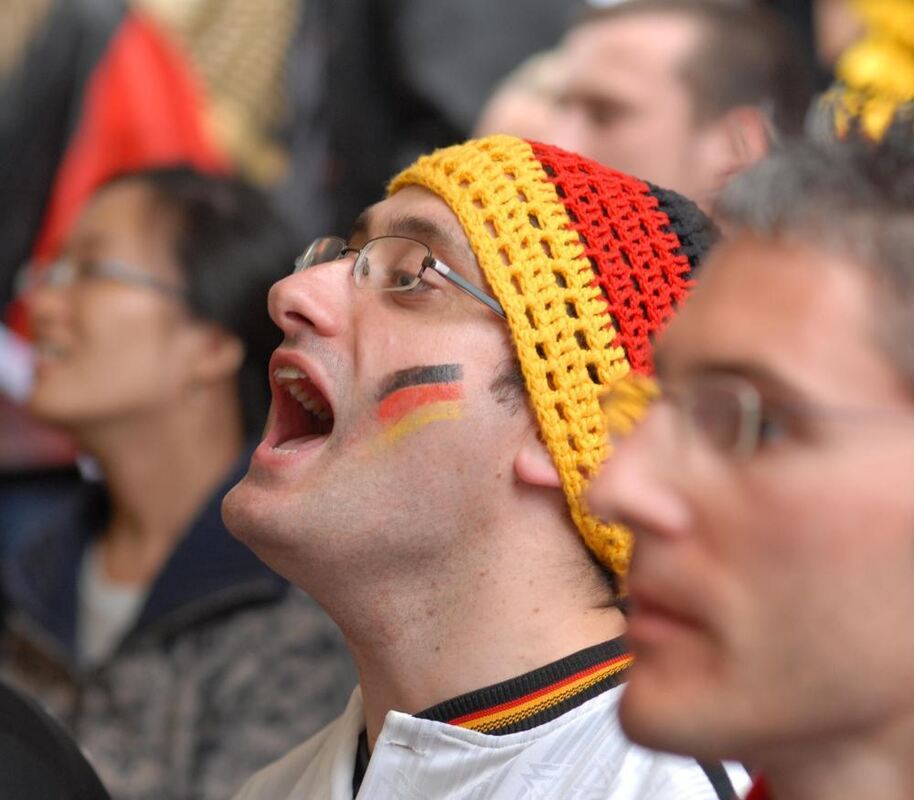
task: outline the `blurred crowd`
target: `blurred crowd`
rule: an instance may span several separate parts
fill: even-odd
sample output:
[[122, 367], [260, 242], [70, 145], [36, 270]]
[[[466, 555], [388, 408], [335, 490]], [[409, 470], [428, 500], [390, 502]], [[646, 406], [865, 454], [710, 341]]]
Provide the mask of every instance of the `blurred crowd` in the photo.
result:
[[[914, 507], [902, 479], [914, 465], [910, 431], [871, 452], [802, 427], [820, 413], [890, 407], [914, 427], [907, 370], [914, 297], [914, 4], [908, 0], [10, 0], [0, 30], [0, 682], [25, 700], [0, 721], [0, 796], [213, 800], [315, 797], [914, 797], [914, 772], [891, 771], [892, 758], [914, 764]], [[365, 393], [374, 423], [390, 426], [337, 469], [336, 462], [297, 484], [296, 494], [275, 465], [315, 436], [342, 442], [327, 448], [345, 462], [346, 447], [366, 434], [347, 428]], [[487, 441], [483, 421], [450, 442], [415, 438], [470, 420], [475, 364], [510, 421]], [[453, 301], [433, 307], [444, 286], [485, 320], [472, 319], [503, 348], [506, 320], [515, 350], [485, 360], [492, 344], [479, 333], [479, 356], [445, 355], [463, 338]], [[426, 722], [507, 738], [525, 763], [471, 756]], [[370, 393], [353, 378], [348, 399], [326, 388], [391, 353], [413, 349]], [[513, 607], [524, 568], [555, 607], [554, 625], [525, 629], [541, 597]], [[584, 711], [625, 684], [620, 730], [585, 722]], [[883, 375], [866, 358], [854, 325], [874, 330], [899, 379]], [[393, 296], [388, 320], [364, 315], [348, 283]], [[622, 776], [605, 787], [558, 777], [597, 761]], [[703, 650], [663, 624], [697, 627], [705, 617], [716, 646]], [[833, 732], [875, 728], [866, 761]], [[549, 534], [522, 558], [530, 528], [507, 523], [507, 506]], [[824, 781], [798, 754], [852, 766]], [[326, 263], [352, 259], [351, 278], [337, 286], [323, 277]], [[42, 740], [44, 768], [3, 743]], [[386, 755], [391, 740], [405, 753], [426, 751], [435, 768]], [[808, 446], [774, 471], [784, 439]], [[419, 635], [444, 608], [441, 641]], [[510, 654], [496, 668], [483, 641], [499, 642]], [[542, 309], [532, 287], [555, 275]], [[469, 532], [506, 530], [503, 547]], [[551, 711], [523, 705], [536, 694], [550, 699]], [[880, 691], [854, 694], [853, 681], [878, 683]], [[428, 463], [412, 472], [409, 442]], [[439, 533], [435, 546], [406, 528]]]

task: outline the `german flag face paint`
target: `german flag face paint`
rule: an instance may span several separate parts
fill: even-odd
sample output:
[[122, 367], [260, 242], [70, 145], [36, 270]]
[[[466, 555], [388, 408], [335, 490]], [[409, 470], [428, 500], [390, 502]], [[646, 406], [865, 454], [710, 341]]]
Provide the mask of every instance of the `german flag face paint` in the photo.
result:
[[378, 395], [378, 417], [385, 429], [383, 436], [385, 442], [392, 443], [432, 422], [461, 418], [461, 401], [463, 397], [462, 366], [457, 363], [415, 367], [395, 372], [388, 378]]

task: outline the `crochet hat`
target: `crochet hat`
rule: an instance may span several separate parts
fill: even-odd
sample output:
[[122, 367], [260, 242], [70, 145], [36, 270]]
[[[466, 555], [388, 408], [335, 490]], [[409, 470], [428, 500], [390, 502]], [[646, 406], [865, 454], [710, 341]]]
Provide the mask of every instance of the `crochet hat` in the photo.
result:
[[689, 289], [691, 271], [714, 239], [713, 226], [694, 204], [684, 198], [555, 147], [506, 136], [493, 136], [442, 149], [422, 158], [391, 180], [389, 195], [410, 184], [424, 187], [443, 199], [458, 218], [491, 289], [505, 311], [529, 395], [544, 440], [560, 475], [571, 515], [591, 551], [617, 575], [624, 575], [630, 556], [631, 536], [623, 527], [603, 524], [588, 512], [581, 498], [587, 482], [608, 454], [606, 422], [600, 406], [601, 396], [629, 372], [652, 373], [650, 341]]

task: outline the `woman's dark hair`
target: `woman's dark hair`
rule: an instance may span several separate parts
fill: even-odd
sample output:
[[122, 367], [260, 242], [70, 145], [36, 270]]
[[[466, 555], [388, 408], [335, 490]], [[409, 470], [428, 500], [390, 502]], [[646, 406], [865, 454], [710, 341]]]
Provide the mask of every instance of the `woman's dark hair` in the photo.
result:
[[267, 295], [271, 285], [289, 272], [300, 249], [290, 228], [282, 219], [265, 193], [238, 178], [204, 173], [183, 165], [150, 168], [118, 175], [105, 185], [126, 182], [137, 183], [149, 189], [153, 213], [160, 212], [168, 223], [164, 228], [173, 232], [172, 250], [184, 274], [190, 308], [196, 316], [218, 324], [239, 338], [245, 347], [245, 357], [239, 376], [239, 386], [246, 435], [260, 435], [269, 405], [268, 361], [281, 336], [267, 313]]

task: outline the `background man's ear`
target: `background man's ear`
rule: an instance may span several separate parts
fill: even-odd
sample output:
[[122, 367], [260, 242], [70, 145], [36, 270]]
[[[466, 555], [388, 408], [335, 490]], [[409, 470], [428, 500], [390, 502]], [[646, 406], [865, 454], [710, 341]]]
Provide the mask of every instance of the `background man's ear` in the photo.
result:
[[732, 108], [728, 113], [736, 143], [734, 147], [742, 169], [747, 168], [766, 156], [771, 148], [773, 131], [771, 122], [765, 112], [759, 108], [753, 106]]
[[195, 379], [201, 383], [217, 381], [234, 376], [239, 372], [245, 356], [245, 347], [239, 338], [219, 325], [208, 323], [204, 323], [198, 331], [197, 354], [194, 370]]
[[723, 186], [730, 178], [749, 167], [766, 156], [771, 146], [771, 129], [770, 122], [762, 110], [753, 106], [739, 106], [729, 110], [714, 124], [718, 131], [718, 142], [716, 147], [717, 173]]
[[515, 457], [514, 464], [514, 470], [518, 479], [531, 485], [555, 488], [561, 488], [561, 480], [551, 456], [541, 438], [538, 428], [532, 425]]

